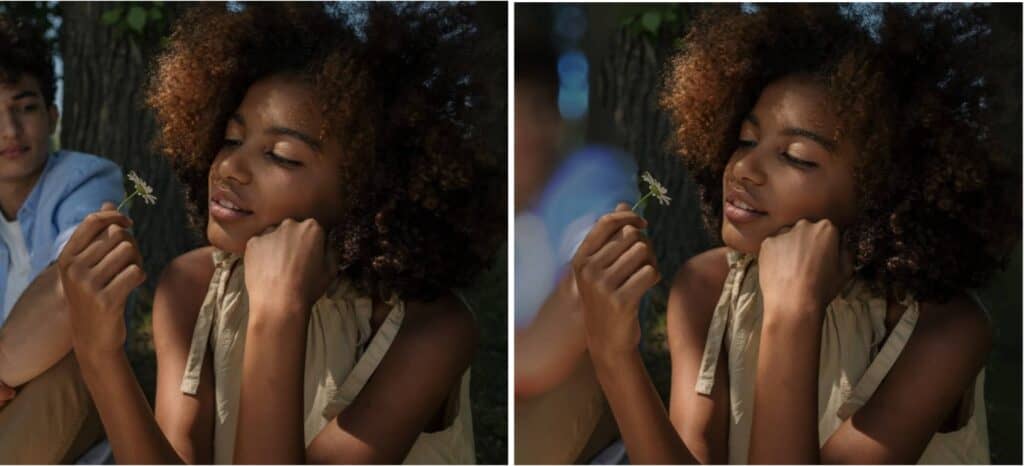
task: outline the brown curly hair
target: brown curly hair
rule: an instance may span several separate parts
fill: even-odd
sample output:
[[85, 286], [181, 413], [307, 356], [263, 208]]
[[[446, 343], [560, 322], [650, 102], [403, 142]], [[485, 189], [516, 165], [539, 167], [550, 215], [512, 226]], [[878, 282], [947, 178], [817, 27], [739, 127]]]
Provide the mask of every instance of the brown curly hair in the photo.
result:
[[53, 65], [53, 50], [44, 37], [44, 30], [34, 23], [21, 19], [14, 19], [4, 15], [0, 15], [0, 82], [13, 84], [25, 74], [34, 77], [38, 82], [44, 101], [47, 106], [53, 105], [56, 88]]
[[418, 5], [402, 4], [326, 5], [318, 4], [250, 4], [239, 12], [208, 4], [189, 10], [177, 24], [152, 76], [147, 98], [156, 115], [160, 131], [156, 146], [168, 157], [186, 189], [191, 221], [203, 233], [207, 223], [207, 178], [211, 163], [223, 143], [224, 128], [250, 85], [263, 77], [284, 73], [300, 76], [317, 89], [325, 122], [320, 135], [337, 135], [347, 156], [341, 177], [345, 213], [331, 240], [340, 253], [342, 269], [361, 291], [381, 298], [395, 294], [404, 299], [432, 299], [445, 290], [466, 285], [489, 264], [505, 231], [505, 168], [504, 93], [495, 95], [494, 89], [503, 89], [504, 77], [490, 66], [504, 63], [504, 51], [493, 47], [487, 35], [505, 33], [483, 28], [467, 5]]
[[[845, 243], [855, 254], [859, 277], [875, 285], [878, 290], [913, 294], [917, 299], [942, 301], [967, 288], [982, 286], [997, 268], [1005, 265], [1009, 249], [1020, 239], [1020, 174], [1007, 160], [1010, 150], [994, 131], [994, 118], [1001, 109], [994, 88], [996, 68], [991, 57], [990, 30], [974, 8], [941, 6], [880, 6], [875, 15], [864, 15], [855, 8], [835, 5], [761, 6], [753, 13], [715, 7], [698, 17], [683, 40], [680, 52], [671, 60], [661, 100], [674, 122], [673, 146], [698, 184], [705, 223], [715, 236], [720, 238], [722, 181], [725, 166], [738, 144], [739, 125], [767, 83], [791, 74], [810, 74], [828, 89], [841, 124], [837, 136], [850, 137], [859, 151], [854, 170], [859, 217], [844, 235]], [[871, 19], [880, 20], [876, 31], [868, 27]]]

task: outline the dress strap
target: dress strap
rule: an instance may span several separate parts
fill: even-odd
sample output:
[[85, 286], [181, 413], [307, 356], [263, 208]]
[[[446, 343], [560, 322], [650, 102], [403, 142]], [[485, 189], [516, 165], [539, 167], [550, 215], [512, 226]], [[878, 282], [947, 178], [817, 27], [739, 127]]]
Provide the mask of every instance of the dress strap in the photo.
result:
[[695, 389], [698, 393], [709, 396], [713, 388], [716, 369], [724, 338], [728, 324], [731, 306], [736, 300], [744, 279], [751, 259], [734, 251], [730, 251], [727, 256], [730, 267], [729, 272], [723, 286], [723, 290], [714, 311], [706, 340], [705, 350], [702, 359]]
[[193, 335], [180, 388], [185, 394], [196, 395], [199, 384], [202, 366], [208, 345], [217, 306], [224, 294], [230, 274], [237, 257], [216, 249], [213, 254], [215, 269], [208, 291], [201, 306], [194, 328]]
[[907, 306], [900, 320], [853, 390], [850, 397], [838, 408], [837, 415], [844, 420], [848, 418], [868, 401], [877, 389], [901, 353], [914, 330], [919, 316], [919, 305], [916, 300], [908, 299], [903, 304]]
[[[339, 389], [334, 403], [340, 403], [344, 406], [348, 406], [355, 398], [365, 385], [378, 366], [390, 347], [400, 328], [405, 315], [405, 301], [394, 300], [395, 304], [360, 358]], [[361, 306], [372, 306], [372, 301], [365, 298], [356, 303]], [[328, 409], [324, 411], [332, 411]]]

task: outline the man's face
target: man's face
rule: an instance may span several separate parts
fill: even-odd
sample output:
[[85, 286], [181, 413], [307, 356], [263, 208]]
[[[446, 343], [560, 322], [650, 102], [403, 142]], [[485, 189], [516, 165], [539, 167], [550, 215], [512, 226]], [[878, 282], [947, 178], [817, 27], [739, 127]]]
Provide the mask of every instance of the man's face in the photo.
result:
[[34, 182], [44, 166], [49, 150], [49, 138], [56, 124], [59, 115], [55, 106], [46, 104], [37, 78], [24, 74], [13, 83], [0, 83], [0, 183]]

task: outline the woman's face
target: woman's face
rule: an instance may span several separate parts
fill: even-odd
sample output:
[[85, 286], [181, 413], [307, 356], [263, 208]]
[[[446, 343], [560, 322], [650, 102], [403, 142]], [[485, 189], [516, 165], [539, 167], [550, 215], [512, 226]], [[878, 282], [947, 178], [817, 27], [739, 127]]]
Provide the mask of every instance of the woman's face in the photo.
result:
[[738, 147], [730, 158], [723, 175], [723, 213], [722, 234], [725, 245], [742, 252], [757, 253], [763, 240], [801, 219], [813, 221], [829, 219], [841, 229], [850, 224], [855, 214], [855, 198], [853, 162], [856, 152], [852, 143], [846, 139], [835, 141], [834, 136], [840, 121], [827, 105], [830, 99], [823, 86], [806, 77], [790, 76], [778, 80], [765, 87], [754, 107], [742, 123]]
[[299, 220], [314, 218], [327, 230], [338, 222], [341, 208], [340, 179], [341, 147], [333, 138], [320, 140], [322, 117], [313, 88], [294, 77], [275, 75], [256, 82], [248, 90], [242, 102], [227, 124], [223, 145], [213, 162], [209, 174], [209, 210], [207, 236], [212, 245], [229, 252], [243, 254], [247, 240], [288, 218]]

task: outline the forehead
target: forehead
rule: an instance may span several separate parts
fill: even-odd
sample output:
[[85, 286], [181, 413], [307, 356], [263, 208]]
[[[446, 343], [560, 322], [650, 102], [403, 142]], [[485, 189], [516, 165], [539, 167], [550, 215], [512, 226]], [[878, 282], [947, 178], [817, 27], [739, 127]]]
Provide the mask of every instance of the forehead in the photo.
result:
[[794, 76], [776, 80], [764, 88], [752, 112], [764, 126], [770, 124], [781, 127], [792, 127], [806, 129], [828, 137], [838, 128], [839, 122], [830, 104], [831, 98], [825, 86], [807, 77], [798, 77]]
[[[33, 76], [26, 73], [23, 73], [12, 81], [7, 81], [0, 79], [0, 100], [5, 101], [11, 100], [15, 97], [26, 92], [34, 93], [36, 97], [42, 97], [40, 86], [38, 80]], [[0, 77], [4, 77], [4, 73], [0, 71]]]
[[244, 116], [247, 125], [283, 126], [293, 129], [306, 131], [312, 136], [318, 136], [323, 119], [314, 88], [298, 79], [281, 76], [273, 76], [256, 81], [247, 91], [238, 109], [238, 113]]

